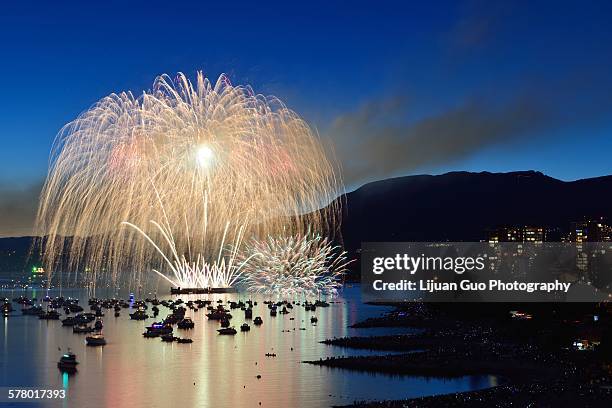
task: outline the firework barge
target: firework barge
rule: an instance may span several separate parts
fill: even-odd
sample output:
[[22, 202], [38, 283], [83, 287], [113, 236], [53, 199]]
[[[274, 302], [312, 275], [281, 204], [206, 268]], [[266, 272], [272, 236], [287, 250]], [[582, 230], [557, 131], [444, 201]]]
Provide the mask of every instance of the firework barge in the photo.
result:
[[234, 288], [230, 287], [219, 287], [197, 288], [180, 288], [182, 287], [172, 288], [171, 286], [170, 291], [171, 295], [188, 294], [204, 294], [235, 293], [238, 291]]

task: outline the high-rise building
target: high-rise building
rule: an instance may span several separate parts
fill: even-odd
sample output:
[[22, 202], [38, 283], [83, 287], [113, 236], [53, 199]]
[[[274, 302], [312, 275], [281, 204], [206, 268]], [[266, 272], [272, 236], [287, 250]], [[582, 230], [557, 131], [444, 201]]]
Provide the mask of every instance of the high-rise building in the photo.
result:
[[578, 243], [587, 242], [608, 242], [612, 241], [612, 228], [606, 224], [603, 217], [598, 219], [589, 219], [582, 221], [572, 223], [569, 234], [569, 241]]
[[546, 229], [542, 227], [526, 226], [519, 227], [500, 227], [490, 233], [488, 242], [492, 243], [503, 242], [527, 242], [540, 243], [546, 241]]

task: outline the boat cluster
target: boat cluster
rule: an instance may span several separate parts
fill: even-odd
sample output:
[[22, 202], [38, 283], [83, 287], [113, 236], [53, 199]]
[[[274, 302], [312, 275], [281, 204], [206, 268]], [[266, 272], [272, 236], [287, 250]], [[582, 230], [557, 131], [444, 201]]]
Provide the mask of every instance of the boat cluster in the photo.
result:
[[142, 335], [146, 338], [151, 338], [160, 337], [163, 342], [191, 343], [194, 341], [189, 338], [181, 338], [173, 335], [174, 329], [173, 325], [176, 325], [178, 329], [185, 330], [193, 329], [195, 325], [193, 321], [189, 317], [185, 317], [186, 309], [185, 307], [172, 304], [171, 313], [163, 320], [159, 322], [154, 322], [151, 326], [146, 327], [146, 331]]
[[[73, 334], [91, 334], [85, 338], [87, 345], [96, 346], [106, 345], [106, 341], [102, 333], [103, 323], [101, 317], [105, 315], [102, 311], [102, 307], [109, 308], [119, 304], [118, 300], [112, 305], [108, 305], [110, 300], [100, 301], [96, 299], [90, 299], [89, 303], [91, 312], [84, 312], [84, 308], [79, 305], [79, 300], [74, 298], [57, 297], [53, 298], [46, 296], [42, 299], [42, 304], [36, 304], [37, 298], [30, 299], [24, 296], [19, 296], [12, 301], [24, 306], [21, 310], [23, 315], [37, 316], [42, 320], [60, 320], [61, 315], [59, 310], [63, 310], [66, 317], [61, 321], [63, 327], [72, 327]], [[4, 305], [11, 305], [5, 299]]]
[[[220, 328], [216, 331], [221, 335], [235, 335], [238, 331], [230, 324], [232, 313], [243, 312], [245, 322], [239, 326], [241, 332], [248, 332], [252, 327], [246, 322], [251, 320], [253, 325], [258, 326], [264, 324], [261, 316], [253, 317], [253, 311], [256, 301], [229, 301], [218, 300], [214, 305], [212, 300], [197, 299], [185, 302], [180, 298], [172, 300], [159, 300], [155, 298], [147, 298], [143, 300], [134, 300], [132, 295], [129, 301], [114, 298], [106, 299], [91, 298], [88, 302], [90, 310], [86, 312], [79, 304], [79, 299], [45, 296], [37, 305], [38, 299], [19, 296], [12, 301], [22, 305], [21, 314], [36, 316], [43, 320], [60, 320], [62, 310], [66, 318], [61, 319], [62, 326], [72, 328], [73, 334], [86, 334], [86, 344], [90, 346], [101, 346], [106, 344], [106, 339], [102, 333], [105, 311], [112, 310], [115, 317], [120, 317], [122, 309], [133, 309], [129, 315], [131, 320], [145, 320], [151, 318], [155, 319], [160, 314], [160, 306], [170, 310], [163, 320], [152, 322], [141, 335], [146, 338], [160, 338], [164, 342], [193, 343], [193, 339], [174, 336], [175, 325], [178, 330], [189, 330], [194, 328], [195, 322], [186, 315], [187, 309], [194, 313], [202, 309], [206, 309], [206, 317], [210, 320], [219, 322]], [[302, 306], [307, 311], [315, 311], [317, 307], [328, 307], [329, 303], [318, 300], [313, 302], [264, 301], [271, 317], [288, 314], [296, 307]], [[63, 371], [74, 372], [78, 363], [75, 354], [69, 351], [62, 355], [57, 367]], [[2, 313], [6, 318], [14, 309], [9, 299], [1, 299], [0, 304]], [[312, 324], [317, 323], [317, 317], [313, 315], [309, 318]], [[267, 353], [267, 357], [275, 357], [276, 353]]]

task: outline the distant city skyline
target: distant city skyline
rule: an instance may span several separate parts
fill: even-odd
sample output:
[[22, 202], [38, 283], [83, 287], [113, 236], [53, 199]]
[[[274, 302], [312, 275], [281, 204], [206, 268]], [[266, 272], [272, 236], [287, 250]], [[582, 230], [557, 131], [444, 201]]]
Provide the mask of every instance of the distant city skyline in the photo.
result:
[[29, 2], [5, 5], [0, 21], [4, 61], [0, 68], [4, 80], [0, 111], [0, 132], [4, 144], [0, 152], [0, 235], [22, 235], [31, 227], [40, 186], [45, 178], [50, 148], [59, 129], [98, 100], [111, 93], [130, 90], [137, 94], [150, 87], [157, 74], [184, 72], [191, 78], [201, 69], [214, 81], [224, 71], [235, 84], [250, 84], [256, 92], [276, 96], [311, 124], [335, 149], [348, 191], [373, 180], [412, 174], [439, 174], [454, 170], [503, 172], [533, 169], [565, 181], [611, 174], [612, 82], [606, 70], [612, 61], [608, 2], [515, 4], [507, 2], [466, 1], [420, 4], [352, 2], [350, 7], [339, 3], [275, 4], [266, 5], [235, 2], [230, 5], [188, 3], [169, 10], [166, 3], [144, 2], [94, 4]]

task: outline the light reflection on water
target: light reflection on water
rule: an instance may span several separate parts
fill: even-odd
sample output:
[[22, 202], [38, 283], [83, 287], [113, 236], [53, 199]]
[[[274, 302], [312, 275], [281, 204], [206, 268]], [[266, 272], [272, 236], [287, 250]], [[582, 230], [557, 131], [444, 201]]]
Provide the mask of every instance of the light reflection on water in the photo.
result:
[[[317, 309], [318, 325], [312, 326], [309, 319], [312, 314], [297, 306], [289, 314], [272, 317], [260, 298], [253, 316], [261, 315], [265, 323], [259, 327], [251, 325], [251, 331], [233, 336], [217, 335], [218, 322], [208, 321], [204, 308], [196, 313], [188, 310], [187, 314], [196, 322], [195, 330], [175, 330], [175, 335], [194, 339], [192, 344], [163, 343], [159, 338], [145, 339], [140, 335], [154, 320], [130, 321], [127, 309], [122, 310], [121, 317], [114, 318], [112, 309], [105, 311], [104, 330], [108, 343], [104, 348], [85, 347], [83, 335], [77, 335], [58, 321], [44, 321], [32, 316], [21, 316], [19, 305], [14, 304], [16, 311], [2, 323], [2, 357], [0, 361], [0, 386], [32, 386], [67, 390], [68, 401], [44, 406], [113, 407], [146, 406], [251, 407], [255, 406], [272, 407], [317, 407], [351, 403], [355, 400], [396, 399], [478, 389], [494, 385], [497, 378], [490, 376], [475, 376], [452, 379], [430, 379], [419, 377], [377, 375], [308, 365], [300, 362], [330, 356], [380, 354], [386, 353], [346, 349], [322, 345], [319, 341], [336, 336], [389, 334], [408, 331], [404, 329], [349, 329], [349, 324], [383, 313], [384, 308], [361, 304], [358, 287], [345, 289], [341, 302]], [[77, 354], [79, 364], [77, 373], [68, 377], [57, 370], [56, 362], [67, 347]], [[80, 297], [82, 306], [88, 309], [86, 291], [65, 291], [64, 296]], [[238, 330], [244, 319], [243, 312], [236, 308], [231, 322]], [[0, 296], [11, 298], [24, 294], [31, 297], [32, 293], [4, 291]], [[236, 299], [239, 295], [211, 295], [209, 299]], [[184, 296], [180, 299], [208, 298], [208, 295]], [[167, 309], [161, 305], [159, 320], [167, 313]], [[264, 356], [269, 352], [277, 353], [277, 358]], [[25, 407], [30, 404], [20, 403], [14, 406]]]

